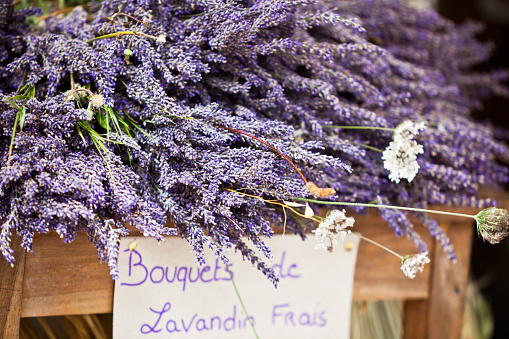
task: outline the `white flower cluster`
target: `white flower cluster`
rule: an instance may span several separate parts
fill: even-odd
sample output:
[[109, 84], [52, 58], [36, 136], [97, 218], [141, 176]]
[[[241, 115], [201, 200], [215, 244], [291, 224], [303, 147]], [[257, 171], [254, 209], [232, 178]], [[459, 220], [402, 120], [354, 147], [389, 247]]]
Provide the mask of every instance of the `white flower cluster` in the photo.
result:
[[406, 276], [413, 279], [418, 271], [421, 272], [423, 271], [424, 265], [430, 262], [429, 258], [427, 256], [428, 252], [423, 252], [416, 255], [412, 255], [406, 256], [403, 260], [401, 265], [401, 269]]
[[418, 144], [412, 138], [425, 128], [424, 123], [415, 124], [411, 121], [407, 120], [397, 126], [394, 133], [393, 140], [385, 150], [383, 153], [382, 160], [384, 160], [384, 167], [390, 171], [389, 179], [399, 184], [400, 179], [405, 178], [410, 182], [413, 180], [419, 169], [419, 166], [417, 162], [417, 154], [423, 154], [423, 146]]
[[89, 102], [89, 104], [92, 109], [96, 109], [102, 107], [105, 103], [104, 97], [102, 95], [98, 94], [94, 94], [90, 97]]
[[346, 217], [344, 209], [343, 211], [337, 210], [331, 210], [327, 216], [319, 225], [316, 230], [311, 231], [315, 234], [316, 242], [317, 240], [316, 249], [322, 248], [332, 252], [333, 246], [337, 244], [337, 238], [340, 237], [343, 241], [347, 234], [352, 232], [349, 230], [344, 230], [348, 227], [353, 227], [355, 219], [351, 217]]
[[161, 34], [157, 36], [156, 41], [158, 43], [164, 43], [166, 42], [166, 38], [165, 34]]

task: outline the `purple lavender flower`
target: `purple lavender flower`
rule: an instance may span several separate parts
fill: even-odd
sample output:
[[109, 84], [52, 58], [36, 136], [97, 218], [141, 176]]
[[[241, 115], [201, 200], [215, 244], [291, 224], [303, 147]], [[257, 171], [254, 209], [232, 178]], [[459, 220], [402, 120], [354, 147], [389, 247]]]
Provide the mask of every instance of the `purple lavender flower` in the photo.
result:
[[[175, 231], [164, 227], [166, 216], [172, 220], [179, 235], [187, 239], [202, 264], [206, 248], [226, 262], [225, 249], [236, 248], [273, 281], [278, 279], [259, 257], [272, 257], [262, 238], [273, 235], [272, 224], [283, 221], [283, 211], [234, 191], [276, 199], [310, 196], [303, 179], [337, 193], [328, 199], [367, 203], [382, 198], [384, 203], [424, 208], [429, 204], [485, 207], [493, 202], [476, 198], [479, 185], [499, 186], [508, 180], [508, 171], [496, 158], [509, 159], [509, 152], [490, 125], [476, 123], [467, 115], [489, 94], [507, 95], [507, 72], [471, 73], [468, 68], [487, 59], [491, 48], [473, 38], [481, 27], [471, 23], [457, 26], [433, 12], [420, 12], [397, 0], [355, 1], [268, 0], [235, 2], [106, 0], [88, 10], [78, 7], [64, 17], [51, 16], [31, 28], [23, 21], [32, 9], [15, 12], [9, 1], [0, 3], [0, 41], [1, 113], [0, 212], [5, 221], [0, 234], [1, 251], [10, 263], [9, 235], [16, 231], [29, 250], [34, 232], [56, 231], [67, 241], [72, 241], [77, 230], [84, 230], [98, 249], [100, 259], [108, 262], [115, 277], [119, 237], [126, 234], [125, 221], [137, 226], [145, 235], [159, 239]], [[425, 121], [428, 128], [416, 137], [425, 152], [416, 160], [419, 171], [411, 182], [391, 182], [380, 152], [390, 145], [393, 133], [368, 127], [395, 129], [404, 120]], [[427, 248], [403, 212], [379, 211], [398, 236], [406, 233], [423, 253]], [[433, 219], [416, 214], [453, 260], [452, 244]], [[81, 97], [64, 100], [67, 91], [83, 87], [103, 98], [95, 111], [82, 109], [89, 101]], [[25, 85], [35, 86], [35, 95], [18, 109], [7, 102]], [[287, 230], [303, 235], [313, 227], [309, 223], [289, 219]], [[113, 131], [103, 110], [108, 110], [120, 125]], [[265, 145], [270, 144], [302, 171], [302, 178], [289, 162]], [[83, 125], [104, 143], [98, 146], [93, 136], [83, 132]]]

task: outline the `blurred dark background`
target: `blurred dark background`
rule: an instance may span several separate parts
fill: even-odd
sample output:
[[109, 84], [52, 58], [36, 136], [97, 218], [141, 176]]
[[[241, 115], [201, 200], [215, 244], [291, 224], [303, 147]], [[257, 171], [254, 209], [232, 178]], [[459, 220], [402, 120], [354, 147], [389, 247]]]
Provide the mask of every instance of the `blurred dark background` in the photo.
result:
[[[497, 245], [485, 244], [474, 232], [474, 239], [471, 268], [473, 275], [486, 298], [491, 305], [495, 320], [495, 329], [493, 338], [509, 338], [509, 239]], [[483, 41], [492, 41], [495, 45], [492, 58], [487, 65], [479, 65], [480, 69], [493, 69], [500, 68], [509, 69], [509, 0], [440, 0], [437, 5], [439, 13], [457, 23], [470, 19], [481, 21], [486, 25], [485, 32], [478, 37]], [[481, 120], [490, 120], [493, 124], [504, 127], [509, 130], [509, 98], [492, 98], [485, 101], [484, 110], [473, 113], [475, 118]]]
[[[486, 26], [485, 32], [478, 37], [482, 40], [494, 42], [495, 46], [492, 57], [489, 63], [478, 67], [481, 69], [491, 69], [502, 68], [509, 69], [509, 0], [440, 0], [438, 3], [438, 9], [439, 13], [457, 23], [470, 19], [483, 22]], [[485, 106], [483, 112], [477, 112], [473, 115], [478, 119], [483, 120], [488, 119], [497, 125], [509, 128], [509, 100], [502, 98], [492, 98], [485, 101]]]

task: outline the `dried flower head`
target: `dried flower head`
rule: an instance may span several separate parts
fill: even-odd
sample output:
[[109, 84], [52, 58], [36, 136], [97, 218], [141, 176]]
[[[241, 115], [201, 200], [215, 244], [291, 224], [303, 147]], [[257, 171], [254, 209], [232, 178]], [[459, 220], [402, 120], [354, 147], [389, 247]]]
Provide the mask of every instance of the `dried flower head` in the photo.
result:
[[135, 251], [137, 247], [137, 243], [136, 240], [131, 241], [128, 245], [128, 247], [129, 251]]
[[307, 182], [305, 186], [312, 195], [318, 198], [326, 198], [331, 196], [335, 194], [337, 192], [332, 188], [321, 188], [317, 186], [312, 182]]
[[416, 255], [408, 255], [404, 257], [401, 263], [401, 269], [406, 276], [413, 279], [418, 271], [421, 272], [423, 271], [424, 265], [430, 262], [429, 258], [427, 256], [428, 252], [423, 252]]
[[68, 101], [77, 100], [78, 98], [77, 93], [72, 90], [69, 90], [65, 92], [65, 98], [64, 100]]
[[425, 128], [424, 123], [415, 124], [411, 121], [407, 120], [398, 125], [394, 132], [393, 140], [385, 150], [383, 153], [382, 160], [384, 160], [384, 167], [390, 171], [389, 179], [399, 184], [400, 179], [405, 178], [410, 182], [413, 180], [419, 169], [419, 165], [417, 162], [417, 154], [423, 154], [423, 146], [418, 144], [412, 138]]
[[74, 88], [65, 92], [66, 96], [65, 95], [65, 100], [68, 101], [78, 100], [87, 96], [89, 91], [84, 87], [78, 84], [76, 84]]
[[488, 241], [492, 244], [497, 244], [506, 237], [509, 233], [509, 213], [506, 209], [502, 209], [494, 207], [490, 207], [479, 212], [475, 217], [477, 225], [477, 232], [481, 235], [483, 239]]
[[346, 217], [345, 210], [331, 210], [325, 219], [318, 225], [317, 229], [312, 231], [315, 235], [317, 241], [316, 248], [322, 248], [332, 252], [333, 246], [337, 244], [337, 238], [340, 237], [343, 241], [347, 234], [352, 232], [349, 230], [344, 230], [348, 227], [353, 227], [355, 220], [351, 217]]
[[104, 98], [102, 95], [98, 94], [94, 94], [90, 97], [89, 104], [92, 109], [96, 109], [102, 107], [104, 104], [105, 103]]

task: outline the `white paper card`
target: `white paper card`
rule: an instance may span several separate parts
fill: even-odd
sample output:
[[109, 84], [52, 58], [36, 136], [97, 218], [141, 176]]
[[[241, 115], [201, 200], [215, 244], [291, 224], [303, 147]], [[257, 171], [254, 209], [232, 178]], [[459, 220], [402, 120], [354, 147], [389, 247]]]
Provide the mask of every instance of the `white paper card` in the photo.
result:
[[[113, 320], [113, 338], [254, 338], [253, 332], [225, 266], [207, 249], [207, 265], [198, 266], [187, 242], [179, 238], [168, 238], [159, 245], [153, 239], [128, 237], [121, 240], [119, 260], [120, 277], [115, 284]], [[275, 268], [281, 279], [276, 290], [264, 275], [241, 257], [240, 253], [229, 252], [230, 270], [246, 309], [260, 338], [349, 338], [350, 318], [354, 271], [359, 238], [351, 235], [334, 247], [334, 253], [315, 249], [314, 239], [310, 236], [306, 242], [294, 235], [278, 236], [265, 240], [274, 253], [273, 261], [267, 263]], [[136, 239], [135, 251], [128, 250], [129, 243]], [[352, 249], [346, 250], [347, 244]]]

